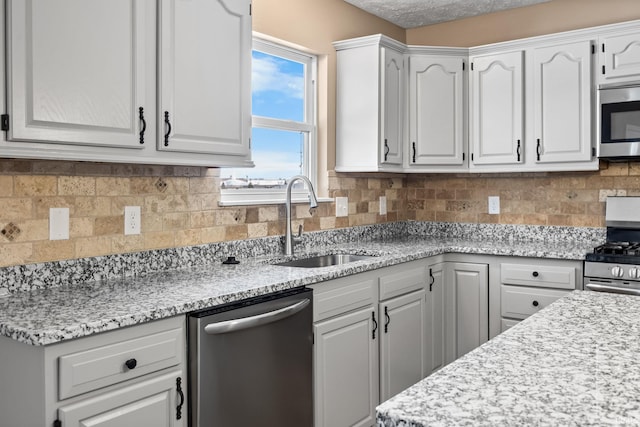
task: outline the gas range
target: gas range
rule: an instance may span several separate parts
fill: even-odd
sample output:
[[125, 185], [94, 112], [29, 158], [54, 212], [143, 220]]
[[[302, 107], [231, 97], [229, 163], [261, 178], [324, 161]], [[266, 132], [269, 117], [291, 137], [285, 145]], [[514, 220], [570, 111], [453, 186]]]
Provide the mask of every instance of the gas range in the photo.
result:
[[608, 197], [606, 207], [607, 242], [594, 248], [592, 252], [585, 255], [584, 276], [584, 288], [588, 290], [640, 295], [640, 214], [640, 197]]

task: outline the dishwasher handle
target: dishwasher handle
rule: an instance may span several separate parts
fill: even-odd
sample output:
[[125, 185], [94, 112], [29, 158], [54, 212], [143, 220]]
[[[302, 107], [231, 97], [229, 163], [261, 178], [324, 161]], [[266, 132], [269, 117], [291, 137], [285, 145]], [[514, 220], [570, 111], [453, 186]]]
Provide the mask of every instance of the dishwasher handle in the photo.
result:
[[205, 333], [212, 335], [228, 333], [255, 327], [281, 320], [294, 315], [309, 305], [311, 301], [307, 298], [292, 305], [276, 310], [253, 316], [214, 323], [207, 324], [204, 329]]

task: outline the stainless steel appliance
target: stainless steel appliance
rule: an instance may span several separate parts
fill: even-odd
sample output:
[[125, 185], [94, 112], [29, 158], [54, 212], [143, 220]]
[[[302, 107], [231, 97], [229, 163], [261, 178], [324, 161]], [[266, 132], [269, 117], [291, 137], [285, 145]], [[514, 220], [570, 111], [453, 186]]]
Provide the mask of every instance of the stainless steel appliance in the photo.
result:
[[640, 197], [608, 197], [606, 203], [606, 212], [607, 238], [605, 243], [594, 248], [593, 252], [586, 255], [584, 269], [584, 289], [587, 290], [640, 295]]
[[313, 423], [312, 376], [312, 290], [299, 288], [292, 290], [246, 300], [190, 314], [188, 322], [189, 345], [190, 411], [190, 426], [195, 427], [227, 427], [240, 426], [263, 427], [311, 427]]
[[600, 132], [599, 157], [612, 160], [627, 160], [640, 157], [640, 82], [633, 85], [601, 86], [599, 91], [600, 121]]

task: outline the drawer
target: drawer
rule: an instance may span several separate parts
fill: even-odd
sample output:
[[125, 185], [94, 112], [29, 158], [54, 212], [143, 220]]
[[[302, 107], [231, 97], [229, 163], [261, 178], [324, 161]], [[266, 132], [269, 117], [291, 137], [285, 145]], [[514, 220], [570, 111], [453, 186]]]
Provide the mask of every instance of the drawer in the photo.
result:
[[375, 288], [376, 282], [374, 277], [360, 278], [356, 276], [345, 278], [323, 283], [319, 285], [311, 285], [310, 287], [314, 289], [313, 318], [314, 322], [332, 317], [346, 312], [373, 305], [375, 301]]
[[[184, 345], [183, 329], [174, 329], [162, 332], [60, 356], [58, 360], [59, 390], [59, 400], [64, 399], [127, 380], [169, 367], [181, 364]], [[126, 367], [128, 360], [130, 367]]]
[[501, 332], [503, 332], [509, 329], [519, 323], [520, 323], [520, 320], [518, 320], [502, 318], [501, 321]]
[[501, 283], [511, 285], [531, 286], [560, 289], [576, 289], [576, 267], [524, 264], [509, 264], [503, 263], [501, 266]]
[[426, 266], [421, 266], [416, 268], [412, 268], [402, 272], [402, 270], [384, 275], [379, 277], [379, 284], [380, 300], [384, 300], [418, 290], [424, 289], [427, 279]]
[[539, 288], [532, 288], [517, 286], [501, 285], [501, 313], [503, 317], [518, 319], [524, 319], [550, 304], [559, 298], [566, 295], [572, 291], [568, 291]]

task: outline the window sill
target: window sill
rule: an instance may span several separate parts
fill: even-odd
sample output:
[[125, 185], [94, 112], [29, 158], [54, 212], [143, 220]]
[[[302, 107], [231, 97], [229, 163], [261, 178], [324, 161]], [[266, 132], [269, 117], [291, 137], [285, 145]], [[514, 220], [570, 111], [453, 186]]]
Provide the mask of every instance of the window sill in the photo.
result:
[[[286, 202], [284, 197], [280, 198], [268, 198], [266, 199], [257, 197], [253, 198], [243, 197], [241, 200], [233, 198], [226, 198], [218, 202], [218, 205], [222, 207], [229, 206], [239, 206], [268, 205], [285, 204]], [[305, 203], [309, 203], [308, 196], [296, 197], [292, 198], [292, 204]], [[318, 197], [317, 199], [319, 203], [323, 203], [334, 202], [334, 198], [322, 197]]]

